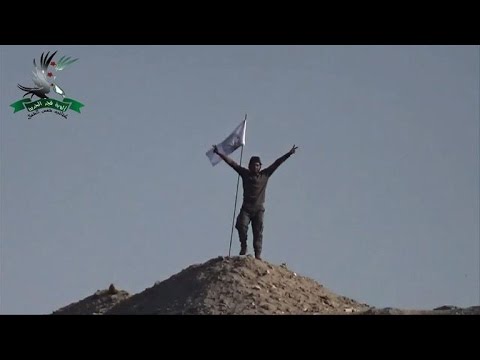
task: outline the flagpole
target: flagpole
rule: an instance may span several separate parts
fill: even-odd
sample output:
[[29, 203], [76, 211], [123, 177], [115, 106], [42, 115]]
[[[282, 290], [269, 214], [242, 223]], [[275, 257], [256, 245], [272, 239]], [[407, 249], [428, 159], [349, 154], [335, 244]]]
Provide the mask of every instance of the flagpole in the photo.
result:
[[[229, 250], [228, 257], [230, 257], [233, 234], [234, 225], [236, 209], [238, 192], [239, 182], [240, 178], [240, 174], [238, 174], [237, 179], [236, 195], [235, 196], [234, 209], [232, 221], [231, 235], [230, 240]], [[243, 154], [244, 145], [242, 145], [241, 148], [240, 160], [239, 164], [241, 167]], [[245, 118], [244, 120], [245, 122], [247, 118], [247, 114], [245, 114]]]

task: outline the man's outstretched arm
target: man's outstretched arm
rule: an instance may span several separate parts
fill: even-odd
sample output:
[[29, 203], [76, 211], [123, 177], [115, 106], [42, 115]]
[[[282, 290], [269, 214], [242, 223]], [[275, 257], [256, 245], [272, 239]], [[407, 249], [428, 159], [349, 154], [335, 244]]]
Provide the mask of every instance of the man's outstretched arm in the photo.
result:
[[278, 167], [293, 154], [295, 153], [296, 149], [298, 149], [298, 147], [294, 145], [293, 146], [287, 153], [283, 155], [273, 162], [270, 166], [265, 169], [265, 171], [269, 176], [273, 174]]
[[242, 167], [229, 157], [227, 155], [220, 153], [216, 145], [213, 145], [213, 152], [219, 156], [231, 167], [238, 173], [240, 174], [241, 172]]

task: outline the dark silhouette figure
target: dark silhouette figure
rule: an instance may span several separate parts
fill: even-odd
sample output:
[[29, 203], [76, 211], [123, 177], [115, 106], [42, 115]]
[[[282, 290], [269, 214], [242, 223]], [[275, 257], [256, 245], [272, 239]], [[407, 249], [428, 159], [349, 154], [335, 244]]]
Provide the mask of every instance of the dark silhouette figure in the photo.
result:
[[263, 239], [263, 223], [265, 210], [264, 206], [267, 183], [270, 177], [280, 165], [294, 153], [298, 147], [294, 145], [288, 152], [276, 160], [267, 168], [261, 170], [262, 163], [258, 156], [252, 156], [249, 162], [248, 169], [242, 167], [226, 155], [219, 152], [217, 146], [213, 144], [213, 151], [217, 154], [241, 176], [243, 185], [243, 203], [236, 222], [236, 228], [238, 231], [241, 248], [240, 255], [245, 255], [247, 252], [247, 233], [250, 222], [252, 223], [253, 237], [253, 245], [256, 258], [261, 260], [261, 256]]

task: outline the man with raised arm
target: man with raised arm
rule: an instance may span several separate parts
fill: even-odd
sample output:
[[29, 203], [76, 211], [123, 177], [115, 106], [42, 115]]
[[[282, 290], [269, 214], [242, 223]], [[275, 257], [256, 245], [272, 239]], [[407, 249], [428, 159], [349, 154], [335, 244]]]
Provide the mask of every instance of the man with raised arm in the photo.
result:
[[213, 152], [218, 155], [241, 176], [243, 185], [243, 203], [239, 214], [235, 226], [238, 231], [241, 248], [240, 255], [246, 255], [247, 251], [247, 233], [250, 222], [252, 223], [253, 239], [253, 246], [256, 259], [261, 260], [261, 256], [263, 239], [263, 223], [265, 210], [264, 206], [267, 183], [270, 177], [282, 163], [294, 153], [298, 147], [294, 145], [287, 153], [277, 159], [267, 168], [261, 170], [262, 163], [258, 156], [252, 156], [249, 162], [248, 169], [241, 166], [229, 157], [219, 151], [216, 145], [213, 145]]

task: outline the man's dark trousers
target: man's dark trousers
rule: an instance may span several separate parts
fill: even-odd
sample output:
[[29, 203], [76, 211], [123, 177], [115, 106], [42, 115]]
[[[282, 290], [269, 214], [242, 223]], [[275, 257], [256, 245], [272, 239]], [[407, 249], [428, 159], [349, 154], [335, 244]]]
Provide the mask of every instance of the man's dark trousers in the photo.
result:
[[236, 229], [238, 230], [241, 247], [241, 253], [245, 254], [247, 247], [247, 239], [248, 227], [251, 221], [252, 224], [253, 240], [253, 246], [256, 257], [260, 257], [262, 249], [263, 236], [264, 214], [265, 211], [264, 208], [253, 209], [249, 209], [242, 207], [236, 221]]

